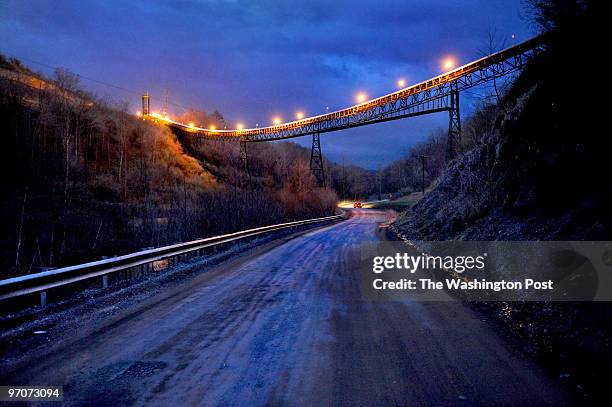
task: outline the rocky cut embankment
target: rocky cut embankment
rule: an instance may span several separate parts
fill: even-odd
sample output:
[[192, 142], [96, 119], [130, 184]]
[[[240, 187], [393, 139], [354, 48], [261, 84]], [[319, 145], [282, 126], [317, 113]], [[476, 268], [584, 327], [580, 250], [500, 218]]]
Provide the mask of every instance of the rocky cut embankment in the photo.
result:
[[[451, 163], [426, 195], [410, 209], [400, 215], [391, 230], [413, 240], [611, 240], [612, 232], [610, 183], [601, 167], [607, 162], [602, 156], [607, 149], [606, 142], [599, 139], [599, 151], [597, 147], [597, 133], [587, 131], [572, 133], [567, 116], [556, 123], [555, 102], [550, 100], [545, 83], [533, 83], [500, 114], [488, 133], [484, 135], [479, 144]], [[515, 302], [470, 302], [470, 306], [486, 320], [498, 326], [502, 335], [517, 338], [524, 351], [540, 362], [574, 394], [579, 402], [593, 403], [607, 393], [612, 359], [612, 305], [604, 302]]]
[[[426, 195], [410, 209], [400, 215], [392, 230], [414, 240], [612, 240], [612, 179], [609, 168], [611, 143], [606, 127], [607, 117], [597, 109], [598, 87], [587, 83], [600, 63], [596, 54], [586, 46], [596, 29], [592, 16], [585, 12], [556, 33], [545, 51], [537, 57], [517, 79], [499, 107], [497, 117], [475, 145], [451, 162]], [[608, 302], [482, 302], [471, 303], [474, 309], [500, 324], [500, 330], [523, 340], [525, 350], [539, 360], [583, 400], [594, 403], [603, 396], [607, 398], [612, 358], [612, 307]]]
[[499, 114], [488, 130], [473, 147], [451, 162], [426, 195], [408, 211], [401, 215], [394, 226], [395, 230], [410, 238], [420, 240], [609, 240], [612, 235], [612, 213], [608, 210], [612, 205], [612, 184], [607, 166], [610, 141], [595, 124], [604, 118], [594, 115], [583, 98], [588, 98], [588, 91], [581, 91], [580, 98], [566, 87], [561, 74], [550, 74], [546, 67], [554, 64], [559, 56], [545, 52], [516, 81], [498, 109]]

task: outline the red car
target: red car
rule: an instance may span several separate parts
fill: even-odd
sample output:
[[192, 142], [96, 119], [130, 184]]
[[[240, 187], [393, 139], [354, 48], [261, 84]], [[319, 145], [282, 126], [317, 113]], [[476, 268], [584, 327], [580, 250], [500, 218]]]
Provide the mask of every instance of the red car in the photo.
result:
[[360, 202], [355, 202], [354, 204], [354, 208], [363, 208], [362, 203]]

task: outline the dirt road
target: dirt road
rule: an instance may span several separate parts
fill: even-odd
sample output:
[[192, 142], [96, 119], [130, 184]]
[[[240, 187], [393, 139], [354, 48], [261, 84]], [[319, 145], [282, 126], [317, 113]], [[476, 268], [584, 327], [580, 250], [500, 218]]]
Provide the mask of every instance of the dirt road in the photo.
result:
[[30, 360], [16, 369], [5, 365], [0, 374], [1, 384], [63, 384], [66, 405], [154, 405], [165, 406], [200, 405], [436, 405], [569, 405], [560, 386], [529, 360], [514, 345], [495, 332], [492, 325], [459, 302], [370, 302], [362, 299], [356, 272], [360, 243], [379, 239], [376, 231], [381, 212], [363, 210], [347, 221], [307, 233], [266, 251], [256, 251], [220, 265], [117, 315], [111, 320], [91, 322], [84, 318], [81, 326], [49, 352], [33, 351]]

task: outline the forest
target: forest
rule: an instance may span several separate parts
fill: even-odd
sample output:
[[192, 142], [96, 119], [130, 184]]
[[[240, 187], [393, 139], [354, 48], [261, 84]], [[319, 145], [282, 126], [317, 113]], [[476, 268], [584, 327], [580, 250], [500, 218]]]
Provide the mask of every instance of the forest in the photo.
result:
[[[18, 61], [2, 57], [0, 61], [0, 117], [3, 123], [2, 194], [1, 236], [3, 277], [122, 254], [133, 251], [268, 224], [334, 213], [337, 197], [333, 190], [319, 188], [308, 169], [308, 151], [287, 143], [266, 146], [255, 154], [251, 165], [256, 176], [248, 186], [235, 144], [180, 140], [166, 128], [140, 120], [123, 106], [110, 105], [81, 89], [78, 76], [59, 69], [50, 80], [29, 70]], [[224, 120], [217, 112], [216, 120]]]

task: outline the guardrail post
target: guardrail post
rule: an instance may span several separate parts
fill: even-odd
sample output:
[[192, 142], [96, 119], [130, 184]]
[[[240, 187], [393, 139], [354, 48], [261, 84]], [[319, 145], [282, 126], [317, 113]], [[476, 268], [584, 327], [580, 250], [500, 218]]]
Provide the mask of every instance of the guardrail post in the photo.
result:
[[41, 307], [42, 307], [46, 306], [47, 300], [47, 295], [46, 291], [41, 291], [40, 294], [40, 303]]
[[103, 275], [102, 278], [102, 288], [108, 288], [108, 275]]

